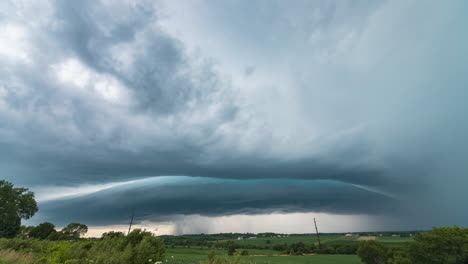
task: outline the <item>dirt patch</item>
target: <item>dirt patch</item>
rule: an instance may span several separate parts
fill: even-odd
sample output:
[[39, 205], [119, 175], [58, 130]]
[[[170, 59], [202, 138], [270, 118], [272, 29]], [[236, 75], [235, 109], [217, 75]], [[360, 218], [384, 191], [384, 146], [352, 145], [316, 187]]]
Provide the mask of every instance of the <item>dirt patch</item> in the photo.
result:
[[361, 241], [376, 240], [376, 237], [374, 236], [362, 236], [357, 239], [357, 240]]

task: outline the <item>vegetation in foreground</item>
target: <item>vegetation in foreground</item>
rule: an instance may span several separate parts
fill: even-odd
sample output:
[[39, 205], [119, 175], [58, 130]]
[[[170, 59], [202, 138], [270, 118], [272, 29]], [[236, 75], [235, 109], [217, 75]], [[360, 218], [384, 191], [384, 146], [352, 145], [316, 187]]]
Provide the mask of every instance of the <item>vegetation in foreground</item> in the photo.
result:
[[[74, 264], [82, 264], [86, 263], [101, 264], [109, 263], [122, 264], [136, 264], [161, 261], [164, 257], [165, 249], [163, 242], [151, 233], [136, 229], [126, 236], [122, 233], [118, 232], [107, 233], [102, 239], [96, 240], [84, 239], [61, 241], [56, 241], [33, 239], [0, 239], [0, 257], [4, 262], [19, 263], [24, 259], [27, 263]], [[25, 256], [17, 255], [15, 256], [12, 252], [16, 252]]]

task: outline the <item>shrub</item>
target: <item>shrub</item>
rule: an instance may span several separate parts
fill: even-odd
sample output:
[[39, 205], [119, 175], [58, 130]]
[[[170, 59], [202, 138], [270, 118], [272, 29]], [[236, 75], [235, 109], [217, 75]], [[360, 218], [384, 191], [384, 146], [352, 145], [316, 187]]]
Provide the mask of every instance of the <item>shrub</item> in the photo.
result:
[[361, 242], [357, 251], [357, 255], [360, 257], [361, 261], [367, 264], [385, 264], [387, 259], [387, 252], [385, 246], [380, 243], [374, 240], [370, 240], [366, 241]]
[[37, 255], [38, 259], [36, 264], [137, 264], [148, 263], [149, 258], [154, 262], [160, 261], [164, 258], [165, 249], [162, 241], [149, 232], [139, 230], [135, 230], [130, 236], [116, 235], [107, 236], [98, 241], [89, 240], [67, 241], [53, 241], [30, 239], [0, 239], [0, 249], [8, 249], [19, 254], [28, 254]]

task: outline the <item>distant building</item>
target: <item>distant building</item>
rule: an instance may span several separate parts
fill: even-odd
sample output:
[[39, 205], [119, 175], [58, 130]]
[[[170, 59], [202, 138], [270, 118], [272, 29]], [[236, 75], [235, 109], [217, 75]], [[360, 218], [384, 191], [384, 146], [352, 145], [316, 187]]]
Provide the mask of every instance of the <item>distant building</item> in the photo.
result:
[[392, 237], [400, 237], [400, 235], [394, 234], [392, 234]]
[[256, 237], [250, 237], [247, 239], [256, 239]]
[[237, 240], [242, 240], [244, 238], [242, 237], [238, 237]]

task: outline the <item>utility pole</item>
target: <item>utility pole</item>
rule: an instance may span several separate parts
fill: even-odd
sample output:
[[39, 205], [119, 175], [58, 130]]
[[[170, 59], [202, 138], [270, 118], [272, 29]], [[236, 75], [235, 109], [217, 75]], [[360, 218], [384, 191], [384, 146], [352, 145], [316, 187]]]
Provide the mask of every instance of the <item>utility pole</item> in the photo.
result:
[[131, 220], [129, 225], [128, 234], [127, 235], [130, 233], [132, 225], [134, 218], [134, 212], [132, 212]]
[[317, 236], [318, 240], [318, 245], [320, 250], [321, 246], [320, 239], [318, 230], [315, 218], [314, 217], [314, 222]]

